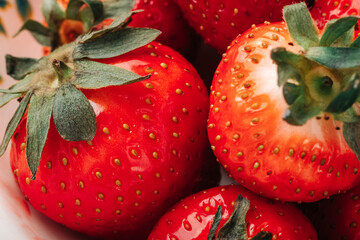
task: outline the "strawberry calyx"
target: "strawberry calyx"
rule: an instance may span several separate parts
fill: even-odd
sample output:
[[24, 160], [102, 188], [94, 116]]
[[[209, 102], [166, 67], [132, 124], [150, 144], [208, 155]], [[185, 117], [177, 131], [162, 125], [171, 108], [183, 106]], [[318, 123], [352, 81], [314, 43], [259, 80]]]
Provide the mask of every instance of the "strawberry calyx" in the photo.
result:
[[19, 58], [6, 55], [7, 73], [19, 82], [7, 89], [0, 89], [0, 108], [13, 99], [17, 98], [21, 99], [19, 106], [7, 127], [4, 138], [0, 146], [0, 156], [4, 154], [10, 140], [27, 109], [28, 109], [26, 143], [26, 156], [28, 165], [33, 175], [31, 179], [35, 179], [41, 156], [47, 137], [52, 115], [55, 126], [61, 137], [68, 141], [88, 141], [94, 138], [96, 130], [96, 118], [94, 110], [89, 101], [79, 89], [96, 89], [111, 86], [118, 86], [132, 83], [148, 79], [151, 75], [141, 76], [124, 69], [90, 60], [91, 59], [104, 59], [121, 55], [143, 46], [153, 41], [160, 34], [159, 30], [143, 28], [127, 28], [127, 23], [134, 12], [128, 12], [121, 15], [107, 28], [81, 35], [76, 41], [59, 47], [49, 55], [38, 60], [27, 58]]
[[287, 6], [283, 10], [284, 18], [287, 24], [289, 32], [294, 42], [304, 48], [298, 54], [289, 51], [285, 48], [276, 48], [272, 50], [271, 57], [278, 66], [278, 84], [283, 87], [283, 95], [289, 107], [282, 118], [292, 125], [303, 125], [310, 119], [322, 113], [332, 114], [335, 120], [343, 121], [343, 134], [348, 144], [360, 161], [360, 141], [358, 137], [360, 117], [360, 47], [360, 38], [354, 39], [354, 28], [358, 21], [359, 17], [351, 16], [330, 21], [319, 39], [318, 30], [304, 2]]
[[134, 0], [127, 0], [123, 1], [109, 0], [102, 1], [96, 0], [70, 0], [65, 10], [57, 0], [44, 0], [42, 4], [42, 11], [46, 24], [45, 26], [37, 21], [31, 20], [27, 20], [15, 35], [15, 36], [24, 30], [28, 30], [30, 32], [37, 42], [44, 46], [51, 47], [52, 51], [58, 47], [71, 42], [75, 40], [78, 36], [91, 30], [93, 26], [97, 25], [106, 19], [114, 19], [119, 15], [130, 11], [134, 5]]
[[[223, 214], [222, 207], [219, 205], [216, 213], [207, 239], [210, 240], [230, 239], [247, 240], [249, 239], [247, 233], [247, 224], [245, 218], [250, 206], [249, 199], [244, 198], [240, 193], [235, 201], [234, 210], [229, 218], [225, 224], [219, 229], [219, 225]], [[255, 236], [250, 239], [255, 240], [272, 240], [272, 235], [270, 232], [262, 231]]]

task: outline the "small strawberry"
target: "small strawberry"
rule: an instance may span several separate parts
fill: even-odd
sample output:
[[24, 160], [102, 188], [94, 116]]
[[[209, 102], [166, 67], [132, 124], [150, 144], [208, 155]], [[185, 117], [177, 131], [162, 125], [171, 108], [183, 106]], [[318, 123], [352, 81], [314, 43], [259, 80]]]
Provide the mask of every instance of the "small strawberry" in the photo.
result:
[[359, 38], [353, 42], [354, 34], [353, 27], [357, 21], [357, 17], [349, 17], [330, 23], [320, 39], [319, 33], [305, 5], [301, 4], [287, 6], [283, 11], [287, 23], [266, 23], [250, 29], [234, 40], [221, 62], [213, 79], [210, 102], [211, 106], [208, 123], [208, 135], [216, 156], [227, 171], [238, 183], [255, 192], [271, 198], [287, 201], [299, 201], [312, 202], [349, 189], [360, 183], [359, 140], [359, 74]]
[[248, 1], [236, 0], [227, 1], [219, 0], [200, 0], [176, 0], [184, 14], [184, 17], [188, 20], [190, 25], [202, 36], [205, 42], [216, 48], [219, 52], [224, 52], [233, 39], [254, 24], [258, 24], [266, 21], [282, 21], [282, 15], [281, 10], [285, 5], [300, 1], [302, 0], [280, 0], [276, 1], [260, 0], [246, 0]]
[[8, 126], [0, 151], [2, 155], [11, 137], [11, 166], [17, 181], [26, 198], [34, 208], [56, 221], [72, 229], [94, 236], [129, 239], [144, 239], [155, 222], [167, 208], [186, 195], [190, 193], [201, 173], [207, 147], [206, 120], [208, 113], [208, 95], [205, 87], [194, 68], [176, 51], [153, 41], [160, 32], [150, 29], [126, 28], [130, 14], [116, 20], [107, 28], [80, 36], [75, 42], [62, 46], [49, 55], [38, 60], [7, 56], [7, 72], [20, 81], [8, 90], [0, 90], [0, 106], [15, 98], [21, 98], [20, 105]]
[[[46, 23], [46, 27], [32, 20], [27, 21], [22, 29], [29, 30], [42, 45], [48, 46], [54, 49], [64, 44], [74, 41], [76, 37], [88, 31], [95, 25], [108, 26], [118, 16], [125, 12], [130, 10], [139, 11], [138, 14], [134, 15], [129, 26], [136, 27], [147, 27], [160, 30], [163, 33], [158, 37], [157, 41], [169, 46], [178, 51], [184, 54], [189, 55], [193, 49], [192, 47], [196, 42], [194, 31], [188, 25], [187, 21], [182, 17], [182, 13], [179, 7], [171, 0], [124, 0], [120, 1], [116, 0], [95, 0], [91, 1], [75, 0], [44, 0], [42, 10]], [[48, 48], [45, 52], [49, 52]]]
[[332, 19], [337, 19], [339, 18], [353, 15], [356, 16], [360, 15], [360, 1], [356, 0], [316, 0], [314, 5], [311, 11], [311, 14], [317, 25], [319, 29], [323, 29], [328, 22]]
[[162, 216], [149, 236], [147, 240], [153, 240], [168, 239], [175, 240], [236, 239], [269, 239], [305, 239], [317, 240], [317, 234], [314, 228], [308, 219], [293, 205], [284, 203], [274, 202], [258, 196], [246, 190], [240, 186], [220, 186], [189, 196], [175, 205], [166, 214]]

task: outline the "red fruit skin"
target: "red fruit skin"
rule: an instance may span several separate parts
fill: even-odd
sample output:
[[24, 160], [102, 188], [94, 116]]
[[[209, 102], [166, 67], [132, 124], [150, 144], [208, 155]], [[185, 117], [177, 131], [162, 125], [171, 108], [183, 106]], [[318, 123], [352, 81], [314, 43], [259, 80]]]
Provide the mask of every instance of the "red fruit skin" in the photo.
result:
[[308, 239], [317, 240], [317, 234], [314, 228], [310, 222], [297, 208], [290, 204], [274, 202], [258, 196], [246, 190], [240, 186], [220, 186], [189, 196], [172, 207], [158, 222], [147, 240], [191, 240], [206, 240], [213, 222], [215, 214], [219, 205], [223, 208], [223, 216], [219, 226], [221, 228], [230, 216], [234, 209], [234, 204], [239, 194], [248, 199], [250, 203], [250, 208], [246, 215], [247, 229], [248, 237], [251, 238], [261, 231], [270, 231], [273, 235], [273, 239], [285, 239], [289, 240], [300, 239]]
[[157, 219], [173, 204], [186, 195], [190, 193], [204, 165], [204, 153], [207, 149], [206, 122], [208, 111], [208, 96], [205, 86], [195, 70], [181, 55], [167, 47], [154, 42], [122, 56], [100, 61], [130, 70], [140, 75], [152, 74], [149, 80], [122, 86], [82, 91], [90, 101], [95, 110], [97, 121], [97, 133], [90, 143], [84, 141], [76, 142], [67, 142], [60, 137], [55, 128], [52, 119], [48, 136], [38, 170], [36, 180], [30, 181], [31, 174], [27, 165], [24, 147], [26, 143], [26, 123], [24, 118], [15, 132], [11, 147], [11, 165], [18, 183], [26, 198], [34, 208], [56, 221], [72, 229], [94, 236], [125, 239], [144, 239], [151, 230]]
[[343, 17], [354, 15], [360, 15], [360, 1], [356, 0], [317, 0], [314, 5], [311, 11], [312, 16], [319, 29], [323, 29], [328, 21], [332, 19], [337, 19]]
[[276, 1], [260, 0], [233, 0], [229, 1], [215, 0], [200, 1], [196, 0], [176, 0], [189, 24], [195, 29], [197, 33], [201, 35], [205, 42], [216, 48], [220, 52], [225, 52], [227, 47], [236, 36], [242, 33], [254, 24], [262, 23], [265, 21], [276, 22], [282, 20], [282, 8], [286, 5], [302, 1], [300, 0], [280, 0]]
[[360, 218], [359, 212], [360, 206], [360, 186], [358, 186], [345, 193], [346, 194], [337, 195], [329, 199], [306, 205], [301, 207], [304, 212], [314, 224], [319, 234], [319, 239], [328, 240], [341, 240], [343, 239], [360, 240], [360, 229], [359, 231]]
[[355, 155], [347, 145], [341, 130], [342, 124], [325, 115], [309, 120], [304, 126], [293, 126], [282, 120], [283, 115], [288, 106], [283, 97], [282, 90], [277, 84], [277, 67], [270, 57], [271, 48], [284, 47], [291, 51], [298, 52], [300, 47], [293, 44], [291, 39], [284, 23], [268, 24], [264, 24], [249, 30], [233, 41], [231, 46], [218, 67], [214, 77], [210, 97], [210, 110], [208, 124], [208, 136], [215, 154], [229, 175], [245, 187], [258, 194], [274, 199], [279, 199], [283, 201], [306, 202], [312, 202], [349, 189], [360, 183], [359, 173], [360, 164]]

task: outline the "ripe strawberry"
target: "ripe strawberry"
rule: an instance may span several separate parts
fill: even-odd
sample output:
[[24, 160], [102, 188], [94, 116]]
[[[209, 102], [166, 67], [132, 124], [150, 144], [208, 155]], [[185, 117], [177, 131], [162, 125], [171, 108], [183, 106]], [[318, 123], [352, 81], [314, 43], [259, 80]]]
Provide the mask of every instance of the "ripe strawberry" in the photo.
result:
[[63, 46], [38, 62], [32, 59], [20, 59], [8, 56], [8, 73], [16, 79], [25, 78], [8, 90], [0, 90], [5, 93], [0, 96], [1, 105], [13, 98], [21, 97], [22, 101], [6, 132], [5, 139], [0, 148], [2, 155], [10, 138], [13, 134], [11, 150], [11, 166], [17, 181], [26, 198], [35, 208], [54, 220], [68, 227], [89, 235], [113, 238], [117, 236], [126, 239], [144, 239], [157, 219], [173, 204], [191, 191], [204, 163], [204, 151], [207, 146], [206, 125], [208, 98], [206, 88], [193, 67], [178, 53], [163, 45], [151, 41], [157, 37], [159, 31], [147, 29], [124, 28], [119, 19], [106, 29], [80, 36], [76, 42]]
[[[358, 139], [358, 104], [356, 100], [359, 93], [358, 76], [353, 74], [353, 69], [357, 69], [358, 39], [352, 44], [353, 36], [349, 29], [357, 23], [357, 18], [349, 17], [335, 22], [327, 29], [319, 40], [318, 32], [304, 3], [287, 7], [285, 17], [288, 23], [265, 23], [249, 30], [234, 40], [221, 62], [213, 79], [210, 102], [211, 106], [208, 123], [208, 135], [215, 154], [223, 166], [236, 181], [252, 191], [268, 197], [285, 201], [315, 201], [346, 190], [359, 184], [359, 174], [360, 164], [356, 155], [359, 156]], [[284, 85], [283, 90], [277, 85]], [[345, 48], [351, 44], [352, 48]]]
[[302, 0], [281, 0], [277, 1], [251, 0], [246, 1], [238, 0], [227, 1], [217, 0], [198, 1], [196, 0], [176, 0], [184, 14], [184, 17], [188, 20], [190, 25], [202, 36], [205, 42], [216, 48], [219, 52], [224, 52], [233, 39], [254, 24], [258, 24], [266, 21], [281, 21], [282, 17], [281, 10], [285, 5], [300, 1]]
[[359, 228], [360, 220], [359, 212], [360, 200], [360, 186], [357, 186], [346, 193], [332, 197], [331, 199], [327, 199], [312, 203], [302, 207], [308, 215], [311, 220], [318, 231], [319, 238], [324, 240], [337, 239], [335, 240], [349, 239], [360, 239], [360, 232]]
[[[172, 209], [162, 216], [149, 236], [148, 240], [170, 239], [183, 240], [193, 239], [197, 240], [214, 239], [209, 237], [211, 229], [218, 229], [215, 234], [215, 239], [252, 239], [256, 236], [260, 239], [317, 239], [317, 234], [314, 228], [310, 222], [297, 208], [290, 204], [274, 202], [258, 196], [246, 190], [240, 186], [233, 186], [223, 186], [217, 187], [189, 196], [175, 205]], [[230, 232], [237, 234], [235, 235], [222, 235]], [[263, 234], [267, 238], [260, 238], [259, 233]], [[219, 206], [221, 207], [223, 214], [220, 213]], [[230, 219], [234, 222], [232, 227]], [[226, 229], [225, 224], [230, 228]]]
[[330, 0], [332, 1], [326, 0], [316, 0], [314, 5], [311, 11], [312, 16], [320, 30], [323, 29], [328, 21], [332, 19], [336, 19], [347, 16], [356, 15], [360, 15], [360, 1], [356, 0]]

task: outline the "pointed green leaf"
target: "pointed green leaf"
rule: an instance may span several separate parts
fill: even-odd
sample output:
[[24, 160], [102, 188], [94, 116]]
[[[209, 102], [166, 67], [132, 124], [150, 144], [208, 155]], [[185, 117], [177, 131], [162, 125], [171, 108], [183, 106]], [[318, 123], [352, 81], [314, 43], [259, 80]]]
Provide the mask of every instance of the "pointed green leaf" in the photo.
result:
[[216, 240], [227, 239], [247, 240], [247, 228], [245, 218], [250, 206], [249, 200], [245, 198], [240, 195], [239, 195], [235, 203], [234, 211], [228, 220], [218, 232], [217, 237], [216, 235]]
[[17, 33], [14, 35], [16, 36], [21, 32], [24, 30], [28, 30], [30, 32], [37, 42], [44, 46], [51, 46], [52, 42], [52, 32], [47, 28], [40, 23], [33, 20], [27, 20]]
[[222, 207], [219, 205], [217, 209], [217, 211], [214, 217], [214, 219], [208, 235], [207, 240], [213, 240], [215, 236], [215, 234], [219, 226], [223, 214]]
[[358, 122], [360, 121], [360, 117], [357, 112], [356, 107], [353, 105], [345, 111], [339, 114], [333, 114], [335, 119], [339, 121], [351, 123]]
[[94, 61], [85, 60], [76, 61], [77, 66], [81, 68], [75, 72], [76, 76], [72, 83], [78, 88], [89, 89], [94, 89], [101, 88], [109, 86], [117, 86], [134, 83], [140, 81], [147, 79], [151, 76], [149, 75], [143, 77], [130, 71], [116, 67], [111, 65], [99, 63]]
[[333, 99], [329, 105], [325, 110], [326, 112], [337, 113], [341, 113], [345, 111], [353, 105], [356, 101], [360, 94], [360, 80], [359, 75], [355, 74], [349, 82], [347, 86]]
[[50, 120], [54, 103], [55, 94], [45, 95], [40, 95], [34, 94], [31, 99], [29, 104], [29, 108], [26, 129], [27, 127], [26, 148], [26, 154], [27, 162], [32, 174], [32, 180], [34, 180], [36, 176], [37, 171], [41, 157], [47, 138], [48, 131], [50, 126]]
[[118, 56], [143, 46], [147, 44], [156, 39], [156, 38], [160, 33], [160, 31], [154, 29], [138, 28], [127, 28], [125, 29], [121, 29], [110, 31], [105, 34], [103, 34], [101, 38], [97, 38], [90, 41], [80, 42], [77, 44], [73, 53], [73, 57], [75, 60], [84, 58], [99, 59], [108, 58]]
[[31, 11], [31, 6], [28, 0], [16, 0], [16, 3], [17, 9], [19, 13], [23, 20], [25, 20], [29, 18], [31, 14], [32, 10]]
[[71, 141], [92, 140], [95, 135], [96, 129], [96, 117], [93, 109], [88, 100], [82, 92], [77, 89], [71, 84], [68, 82], [63, 85], [57, 90], [55, 98], [55, 102], [53, 110], [53, 116], [55, 125], [60, 135], [66, 140]]
[[4, 26], [1, 17], [0, 19], [0, 33], [6, 35], [6, 30]]
[[343, 125], [343, 134], [346, 141], [348, 145], [356, 155], [358, 160], [360, 161], [360, 122], [350, 123], [346, 123], [346, 121]]
[[306, 57], [328, 68], [335, 69], [343, 69], [359, 67], [360, 65], [360, 48], [351, 48], [337, 47], [339, 48], [331, 47], [314, 47], [307, 50]]
[[[342, 18], [334, 20], [330, 22], [329, 22], [325, 30], [325, 31], [320, 40], [320, 46], [330, 46], [338, 39], [346, 34], [350, 34], [349, 33], [350, 30], [354, 30], [354, 26], [357, 24], [359, 17], [354, 16], [351, 16]], [[349, 46], [352, 40], [351, 38], [349, 43], [345, 43], [346, 45], [344, 46]], [[348, 37], [344, 39], [348, 39]], [[353, 33], [352, 36], [353, 38]]]
[[308, 120], [318, 115], [322, 110], [320, 107], [307, 100], [306, 96], [304, 95], [300, 95], [290, 107], [291, 108], [287, 109], [283, 117], [284, 120], [293, 125], [301, 125], [305, 124]]
[[7, 74], [17, 80], [21, 80], [37, 66], [38, 60], [30, 58], [18, 58], [10, 55], [6, 55], [6, 66]]
[[285, 84], [287, 80], [291, 79], [298, 80], [296, 79], [301, 79], [299, 72], [293, 67], [290, 64], [286, 63], [278, 63], [278, 69], [277, 67], [278, 77], [278, 85], [281, 86]]
[[309, 47], [318, 46], [319, 44], [318, 30], [312, 19], [306, 4], [302, 2], [303, 3], [294, 4], [285, 6], [283, 10], [283, 15], [288, 27], [291, 36], [298, 45], [302, 46], [306, 51]]
[[65, 18], [65, 13], [63, 9], [57, 0], [43, 0], [42, 3], [41, 10], [49, 29], [52, 29], [53, 31], [57, 31], [61, 23]]
[[[103, 4], [101, 1], [97, 0], [70, 0], [70, 1], [66, 10], [66, 17], [69, 19], [78, 20], [82, 20], [85, 22], [90, 22], [93, 24], [99, 20], [102, 19], [103, 15]], [[80, 18], [78, 17], [82, 14], [79, 12], [84, 10], [87, 11], [87, 14], [81, 16], [84, 18]], [[87, 5], [88, 6], [90, 11], [84, 9], [82, 10], [81, 9], [83, 5]]]
[[102, 16], [106, 19], [115, 19], [121, 14], [126, 12], [130, 12], [134, 7], [135, 1], [133, 0], [104, 0], [103, 2], [104, 12], [104, 16]]
[[356, 48], [360, 48], [360, 37], [357, 37], [350, 46], [351, 47]]
[[33, 93], [33, 91], [29, 91], [22, 100], [14, 115], [10, 121], [6, 129], [4, 137], [2, 142], [0, 146], [0, 156], [2, 156], [5, 152], [7, 147], [10, 140], [21, 120], [26, 110], [31, 97]]
[[4, 8], [9, 4], [7, 0], [0, 0], [0, 8]]
[[[32, 77], [32, 76], [29, 75], [24, 79], [13, 85], [9, 88], [9, 90], [13, 90], [15, 92], [20, 90], [21, 89], [29, 89], [29, 83]], [[6, 104], [13, 99], [21, 97], [24, 94], [22, 93], [9, 93], [5, 94], [1, 94], [0, 97], [0, 107], [4, 106]]]
[[250, 239], [253, 240], [272, 240], [272, 234], [269, 232], [261, 231], [261, 232], [257, 234], [257, 235]]

